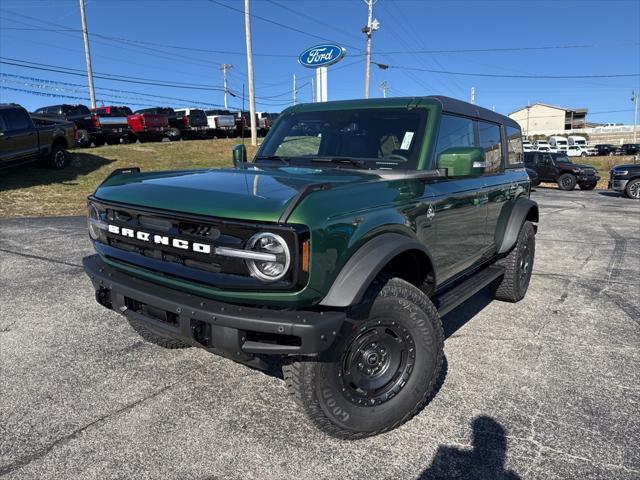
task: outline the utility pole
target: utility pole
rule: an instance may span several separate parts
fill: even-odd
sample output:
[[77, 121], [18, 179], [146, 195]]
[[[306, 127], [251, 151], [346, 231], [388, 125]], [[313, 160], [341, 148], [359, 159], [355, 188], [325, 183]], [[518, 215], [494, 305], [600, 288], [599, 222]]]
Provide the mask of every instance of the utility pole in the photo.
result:
[[637, 131], [638, 109], [638, 93], [633, 90], [631, 100], [634, 104], [634, 124], [633, 133], [634, 143], [637, 143]]
[[93, 79], [92, 67], [88, 33], [84, 0], [79, 0], [80, 6], [80, 10], [85, 53], [89, 86], [90, 98], [92, 108], [96, 108], [96, 103], [94, 86]]
[[382, 82], [380, 86], [381, 89], [383, 94], [383, 98], [386, 98], [387, 96], [387, 91], [389, 87], [388, 88], [388, 83], [386, 80]]
[[378, 21], [373, 19], [373, 6], [377, 0], [362, 0], [368, 5], [368, 16], [367, 25], [362, 28], [362, 32], [366, 35], [367, 39], [366, 54], [366, 62], [365, 85], [365, 98], [369, 98], [370, 90], [370, 82], [371, 60], [372, 36], [373, 32], [379, 29], [380, 25]]
[[257, 130], [255, 114], [256, 113], [255, 104], [255, 96], [254, 75], [252, 53], [251, 25], [250, 12], [250, 0], [245, 0], [245, 27], [246, 41], [247, 61], [248, 71], [250, 114], [251, 138], [252, 147], [257, 145]]
[[296, 76], [294, 72], [293, 77], [293, 105], [296, 105]]
[[476, 91], [475, 87], [472, 86], [471, 88], [470, 97], [470, 102], [471, 104], [475, 104], [476, 102]]
[[227, 76], [228, 70], [232, 68], [234, 66], [230, 64], [222, 64], [220, 67], [223, 73], [223, 77], [224, 99], [224, 106], [225, 110], [228, 109], [228, 104], [227, 97], [228, 93], [227, 84]]

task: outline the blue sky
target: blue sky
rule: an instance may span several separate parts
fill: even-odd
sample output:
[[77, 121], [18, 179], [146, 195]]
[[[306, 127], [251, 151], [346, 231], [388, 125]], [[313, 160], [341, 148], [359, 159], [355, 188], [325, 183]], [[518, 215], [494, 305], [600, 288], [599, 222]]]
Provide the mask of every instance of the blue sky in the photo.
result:
[[[573, 79], [503, 78], [482, 75], [591, 75], [636, 74], [640, 72], [640, 1], [593, 0], [571, 1], [422, 1], [378, 0], [373, 11], [382, 26], [373, 39], [373, 60], [391, 66], [387, 71], [372, 66], [371, 96], [381, 96], [380, 82], [387, 81], [390, 96], [440, 94], [468, 100], [471, 87], [476, 87], [478, 104], [505, 114], [530, 102], [543, 102], [576, 108], [589, 107], [591, 121], [633, 123], [631, 89], [640, 90], [640, 77]], [[190, 103], [223, 104], [222, 91], [200, 89], [222, 87], [221, 63], [234, 64], [229, 77], [229, 88], [238, 93], [246, 81], [244, 24], [242, 0], [87, 0], [87, 8], [94, 72], [145, 79], [145, 83], [169, 82], [205, 86], [188, 89], [96, 79], [97, 96], [107, 104], [156, 105], [184, 106]], [[292, 103], [292, 75], [297, 75], [299, 101], [311, 100], [310, 78], [314, 72], [297, 64], [297, 55], [309, 46], [331, 39], [347, 48], [346, 58], [329, 70], [329, 100], [360, 98], [364, 95], [364, 36], [360, 31], [366, 22], [366, 6], [362, 0], [252, 0], [252, 14], [289, 27], [285, 28], [259, 18], [252, 19], [256, 90], [259, 111], [279, 111]], [[1, 0], [0, 5], [0, 53], [2, 57], [79, 70], [85, 69], [78, 0]], [[0, 87], [75, 97], [88, 97], [85, 77], [0, 64]], [[21, 91], [0, 89], [0, 102], [19, 102], [29, 109], [53, 103], [89, 103], [74, 99], [50, 98]], [[583, 47], [505, 51], [461, 52], [456, 50], [579, 46]], [[459, 72], [472, 75], [448, 75], [424, 70]], [[230, 98], [231, 107], [240, 107], [240, 98]]]

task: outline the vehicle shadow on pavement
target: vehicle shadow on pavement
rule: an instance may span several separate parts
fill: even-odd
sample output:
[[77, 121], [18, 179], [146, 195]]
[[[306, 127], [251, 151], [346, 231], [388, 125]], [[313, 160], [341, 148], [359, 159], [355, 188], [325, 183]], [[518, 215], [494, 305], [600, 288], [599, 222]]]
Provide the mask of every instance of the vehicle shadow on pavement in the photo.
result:
[[624, 197], [623, 193], [622, 192], [610, 191], [601, 191], [597, 193], [602, 196], [611, 197]]
[[478, 416], [472, 422], [472, 443], [469, 448], [462, 448], [446, 445], [439, 445], [431, 465], [418, 477], [422, 480], [456, 479], [465, 480], [518, 480], [522, 478], [514, 471], [505, 469], [505, 462], [507, 447], [506, 431], [499, 422], [488, 416]]
[[493, 299], [487, 287], [474, 295], [443, 317], [442, 321], [445, 339], [449, 338], [493, 301]]
[[64, 168], [59, 170], [46, 167], [42, 162], [23, 165], [4, 170], [1, 174], [0, 191], [16, 190], [29, 187], [72, 182], [80, 177], [84, 176], [116, 160], [104, 158], [100, 156], [82, 152], [71, 151], [69, 163]]

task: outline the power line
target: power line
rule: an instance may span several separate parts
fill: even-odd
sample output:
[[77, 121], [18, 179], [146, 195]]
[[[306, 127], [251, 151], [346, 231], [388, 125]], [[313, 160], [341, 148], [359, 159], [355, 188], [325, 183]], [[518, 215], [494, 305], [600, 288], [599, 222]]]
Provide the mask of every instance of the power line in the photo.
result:
[[[203, 85], [191, 84], [184, 84], [176, 82], [170, 82], [139, 78], [140, 77], [132, 77], [126, 78], [109, 74], [94, 72], [94, 77], [106, 80], [128, 83], [188, 89], [194, 90], [217, 91], [223, 91], [223, 87], [212, 87]], [[14, 59], [6, 57], [0, 57], [0, 63], [37, 70], [48, 71], [70, 75], [86, 77], [86, 71], [51, 65]]]
[[[0, 90], [6, 90], [18, 92], [25, 93], [53, 98], [64, 98], [76, 100], [90, 101], [90, 98], [86, 96], [84, 97], [63, 94], [55, 93], [43, 92], [34, 90], [20, 89], [21, 88], [8, 87], [4, 85], [0, 85]], [[147, 106], [151, 107], [156, 106], [152, 104], [140, 103], [136, 103], [132, 102], [131, 105]], [[106, 101], [110, 103], [121, 103], [110, 98], [105, 98], [100, 101]]]
[[[103, 41], [94, 39], [93, 42], [102, 44], [113, 47], [114, 45], [105, 42], [125, 43], [130, 47], [139, 50], [132, 50], [139, 54], [152, 55], [146, 51], [154, 52], [152, 56], [164, 58], [174, 61], [202, 66], [219, 65], [219, 63], [205, 61], [199, 58], [190, 57], [171, 53], [166, 51], [141, 45], [132, 45], [133, 41], [121, 39], [122, 40], [112, 40], [110, 36], [93, 33], [92, 37], [101, 37]], [[59, 33], [63, 35], [70, 33], [72, 31], [78, 31], [78, 30], [64, 25], [13, 12], [5, 10], [5, 13], [24, 18], [43, 24], [61, 27]], [[14, 22], [29, 25], [28, 23], [23, 22], [13, 19], [9, 20]]]
[[[251, 13], [250, 17], [261, 20], [263, 21], [280, 27], [292, 31], [311, 37], [325, 41], [331, 41], [331, 39], [324, 37], [302, 30], [296, 28], [253, 13]], [[244, 14], [244, 10], [228, 5], [216, 0], [208, 0], [209, 2], [228, 9]], [[356, 50], [361, 50], [358, 48], [347, 44], [343, 44], [343, 45]]]
[[[44, 79], [36, 77], [30, 77], [0, 72], [0, 77], [4, 77], [13, 78], [15, 82], [23, 81], [22, 85], [39, 86], [43, 87], [47, 85], [61, 85], [61, 86], [81, 88], [86, 90], [86, 85], [47, 79]], [[127, 93], [157, 99], [177, 101], [187, 104], [196, 104], [217, 107], [221, 105], [212, 103], [199, 101], [177, 97], [159, 95], [127, 90], [104, 87], [100, 87], [95, 90], [102, 91], [122, 93]], [[38, 82], [43, 85], [31, 84], [23, 83], [25, 82]], [[119, 96], [109, 92], [111, 96], [115, 97]]]
[[615, 78], [640, 77], [640, 73], [622, 74], [608, 74], [586, 75], [544, 75], [536, 74], [524, 75], [495, 74], [472, 72], [461, 72], [442, 70], [429, 69], [417, 67], [399, 66], [377, 63], [380, 66], [392, 69], [427, 72], [440, 74], [451, 75], [498, 78], [517, 78], [540, 79], [578, 79], [601, 78]]
[[599, 45], [592, 44], [578, 45], [535, 46], [537, 47], [515, 47], [493, 48], [469, 49], [455, 49], [433, 50], [410, 50], [394, 51], [378, 52], [381, 53], [396, 55], [401, 54], [435, 54], [458, 53], [466, 53], [509, 52], [534, 51], [548, 50], [567, 49], [607, 48], [616, 48], [638, 46], [640, 43], [623, 43], [621, 44]]
[[266, 0], [267, 2], [296, 15], [303, 18], [307, 19], [311, 21], [315, 24], [323, 26], [332, 30], [340, 33], [353, 39], [357, 41], [361, 41], [361, 38], [352, 33], [348, 31], [335, 26], [329, 23], [321, 21], [317, 18], [294, 9], [289, 5], [285, 6], [279, 3], [274, 0]]
[[[94, 77], [106, 80], [128, 83], [166, 87], [208, 91], [224, 91], [224, 86], [212, 86], [201, 84], [186, 83], [145, 78], [141, 77], [128, 77], [119, 75], [94, 72]], [[86, 76], [85, 70], [71, 68], [5, 57], [0, 56], [0, 64], [6, 64], [25, 68], [59, 73], [76, 76]], [[269, 99], [289, 95], [292, 90], [288, 90], [283, 92], [269, 96], [257, 96], [256, 99]], [[242, 94], [235, 90], [227, 89], [232, 95], [237, 97]]]

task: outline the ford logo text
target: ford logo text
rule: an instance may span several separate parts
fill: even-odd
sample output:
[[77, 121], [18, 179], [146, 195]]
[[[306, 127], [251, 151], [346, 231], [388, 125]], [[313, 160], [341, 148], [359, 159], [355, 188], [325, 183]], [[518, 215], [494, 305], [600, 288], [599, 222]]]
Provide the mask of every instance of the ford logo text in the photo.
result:
[[323, 44], [306, 49], [299, 57], [299, 63], [304, 66], [310, 68], [314, 68], [331, 65], [341, 60], [345, 56], [346, 50], [338, 45], [332, 44]]

